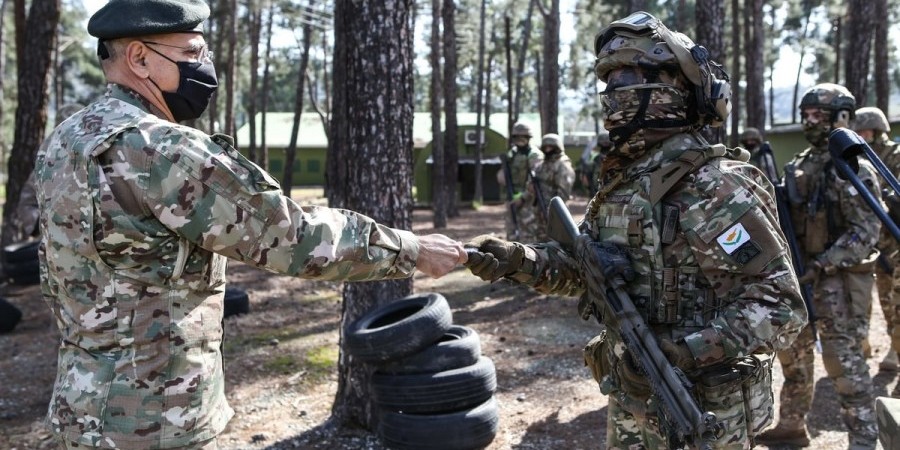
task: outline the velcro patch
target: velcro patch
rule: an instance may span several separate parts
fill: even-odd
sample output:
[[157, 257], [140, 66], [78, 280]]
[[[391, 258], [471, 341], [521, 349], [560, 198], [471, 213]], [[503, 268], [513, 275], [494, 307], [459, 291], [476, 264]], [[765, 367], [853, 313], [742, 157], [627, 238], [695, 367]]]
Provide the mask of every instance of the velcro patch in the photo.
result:
[[732, 255], [736, 262], [742, 266], [747, 265], [750, 261], [761, 253], [761, 249], [754, 241], [748, 241], [740, 246]]
[[717, 241], [722, 248], [727, 254], [731, 255], [746, 242], [750, 241], [750, 235], [741, 223], [736, 223], [717, 238]]

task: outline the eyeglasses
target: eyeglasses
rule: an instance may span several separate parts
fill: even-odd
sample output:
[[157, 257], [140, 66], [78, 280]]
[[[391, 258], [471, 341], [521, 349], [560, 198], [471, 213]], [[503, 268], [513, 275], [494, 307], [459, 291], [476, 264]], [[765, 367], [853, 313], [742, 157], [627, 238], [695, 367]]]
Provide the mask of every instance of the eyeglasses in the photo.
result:
[[207, 45], [197, 46], [190, 45], [185, 47], [150, 41], [140, 41], [145, 44], [150, 44], [173, 48], [179, 49], [180, 51], [190, 59], [200, 61], [206, 61], [204, 60], [212, 61], [214, 56], [213, 52], [209, 50]]

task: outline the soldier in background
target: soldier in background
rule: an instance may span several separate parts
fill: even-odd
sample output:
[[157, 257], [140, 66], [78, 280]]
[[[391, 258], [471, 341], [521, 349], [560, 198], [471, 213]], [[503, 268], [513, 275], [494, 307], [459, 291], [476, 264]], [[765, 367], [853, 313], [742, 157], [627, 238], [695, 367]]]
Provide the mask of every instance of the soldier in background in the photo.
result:
[[[566, 155], [562, 138], [557, 134], [548, 134], [543, 136], [540, 149], [544, 156], [542, 163], [534, 170], [534, 176], [538, 181], [544, 202], [548, 202], [557, 195], [566, 201], [571, 197], [575, 174], [570, 158]], [[527, 236], [535, 236], [537, 241], [542, 242], [548, 239], [546, 232], [547, 225], [546, 220], [547, 211], [538, 211], [534, 216], [535, 220], [521, 224]], [[535, 183], [530, 183], [523, 197], [523, 203], [533, 205], [535, 209], [541, 207], [535, 187]]]
[[[875, 449], [877, 439], [873, 387], [862, 345], [868, 334], [869, 318], [874, 286], [874, 267], [881, 224], [851, 183], [838, 177], [828, 150], [828, 134], [837, 127], [848, 127], [856, 109], [854, 97], [844, 86], [826, 83], [814, 86], [805, 93], [799, 105], [804, 134], [811, 146], [798, 154], [785, 166], [784, 175], [791, 217], [807, 270], [799, 280], [801, 284], [812, 283], [814, 292], [811, 300], [817, 319], [816, 325], [821, 341], [823, 363], [838, 395], [843, 422], [849, 431], [850, 450]], [[813, 401], [814, 387], [814, 340], [811, 328], [806, 327], [793, 346], [778, 353], [786, 379], [781, 392], [780, 419], [778, 426], [761, 434], [756, 441], [769, 445], [783, 444], [801, 446], [810, 445], [805, 420]], [[868, 161], [860, 160], [859, 177], [877, 198], [881, 197], [875, 170]]]
[[[806, 322], [806, 314], [784, 237], [778, 225], [773, 186], [764, 175], [741, 159], [746, 153], [707, 143], [698, 130], [707, 125], [721, 126], [730, 111], [729, 86], [715, 63], [690, 57], [707, 52], [681, 33], [673, 33], [649, 13], [637, 12], [602, 29], [595, 42], [595, 73], [607, 86], [600, 98], [608, 115], [605, 125], [614, 144], [605, 155], [600, 190], [590, 203], [579, 229], [595, 241], [620, 246], [632, 259], [603, 270], [612, 273], [634, 273], [634, 278], [622, 287], [629, 294], [667, 358], [691, 380], [701, 409], [715, 413], [723, 426], [711, 447], [717, 449], [749, 449], [755, 434], [767, 427], [774, 415], [771, 384], [773, 352], [788, 347]], [[578, 308], [583, 319], [597, 318], [606, 326], [606, 332], [590, 341], [584, 351], [585, 360], [602, 392], [609, 396], [606, 446], [609, 450], [675, 448], [659, 419], [660, 399], [655, 397], [644, 374], [637, 371], [603, 299], [582, 298]], [[529, 245], [482, 235], [465, 245], [476, 250], [467, 264], [475, 275], [490, 281], [504, 278], [530, 286], [542, 293], [580, 297], [586, 290], [575, 257], [554, 241]]]
[[[893, 344], [880, 364], [880, 369], [886, 371], [898, 371], [898, 350], [900, 350], [900, 327], [897, 322], [900, 321], [900, 295], [896, 291], [900, 290], [900, 247], [894, 237], [883, 227], [878, 246], [880, 253], [876, 267], [876, 284], [880, 302], [887, 326], [887, 331]], [[866, 141], [895, 176], [900, 175], [900, 147], [889, 138], [890, 126], [885, 114], [876, 107], [864, 107], [857, 110], [852, 128]], [[891, 189], [887, 182], [882, 179], [880, 189]]]
[[[507, 206], [512, 205], [516, 215], [520, 230], [519, 239], [523, 241], [530, 242], [536, 240], [536, 235], [527, 233], [524, 223], [534, 223], [536, 211], [531, 203], [522, 201], [527, 188], [529, 172], [537, 168], [543, 159], [543, 153], [529, 142], [533, 136], [531, 129], [527, 124], [520, 122], [514, 125], [510, 139], [513, 145], [506, 155], [513, 182], [513, 198], [507, 200]], [[515, 226], [510, 215], [506, 213], [505, 220], [507, 239], [511, 239], [514, 233]], [[501, 190], [505, 191], [505, 178], [501, 171], [498, 175], [498, 180], [501, 185]]]
[[602, 164], [603, 155], [607, 153], [612, 146], [608, 130], [602, 129], [598, 135], [590, 156], [590, 162], [585, 165], [585, 169], [581, 172], [582, 184], [587, 187], [588, 191], [589, 197], [593, 197], [597, 193], [600, 168]]
[[62, 123], [42, 144], [34, 170], [40, 207], [42, 295], [53, 313], [62, 336], [58, 352], [58, 370], [46, 421], [62, 449], [217, 449], [216, 439], [234, 415], [225, 395], [222, 354], [222, 321], [227, 257], [266, 270], [306, 278], [357, 281], [410, 277], [417, 269], [431, 276], [442, 276], [467, 258], [461, 244], [441, 235], [421, 236], [375, 223], [371, 218], [346, 210], [301, 206], [283, 194], [277, 180], [238, 153], [228, 136], [208, 134], [177, 124], [200, 116], [219, 84], [201, 27], [211, 12], [203, 0], [110, 0], [89, 19], [88, 32], [99, 39], [98, 54], [108, 85], [106, 94]]
[[755, 166], [766, 173], [761, 160], [761, 156], [759, 150], [762, 144], [762, 136], [758, 128], [748, 127], [741, 133], [740, 140], [740, 145], [749, 152], [750, 156], [749, 163]]

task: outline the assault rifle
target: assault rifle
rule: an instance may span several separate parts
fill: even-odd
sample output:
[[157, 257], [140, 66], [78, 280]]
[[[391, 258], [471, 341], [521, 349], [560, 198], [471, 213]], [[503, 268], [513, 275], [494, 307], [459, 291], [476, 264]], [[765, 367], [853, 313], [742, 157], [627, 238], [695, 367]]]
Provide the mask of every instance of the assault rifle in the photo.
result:
[[516, 208], [513, 203], [512, 203], [515, 197], [515, 192], [511, 170], [509, 162], [508, 155], [504, 154], [501, 157], [502, 168], [505, 181], [506, 188], [509, 204], [509, 215], [510, 215], [513, 227], [512, 240], [519, 240], [519, 226], [516, 212]]
[[[760, 160], [765, 174], [774, 186], [778, 217], [783, 232], [788, 243], [796, 275], [801, 278], [806, 272], [805, 265], [790, 215], [790, 211], [785, 184], [778, 175], [772, 148], [767, 140], [760, 148]], [[816, 349], [820, 354], [822, 350], [821, 342], [816, 327], [816, 316], [813, 304], [813, 292], [811, 284], [803, 284], [800, 289], [808, 314], [808, 324], [815, 340]]]
[[539, 208], [539, 214], [542, 218], [546, 218], [548, 210], [548, 206], [544, 197], [539, 178], [535, 174], [534, 170], [529, 170], [528, 173], [529, 178], [535, 192], [535, 196], [538, 208]]
[[604, 244], [594, 243], [589, 235], [581, 234], [563, 201], [558, 197], [554, 197], [550, 204], [548, 231], [550, 238], [555, 240], [578, 261], [581, 277], [587, 288], [587, 295], [596, 302], [602, 301], [610, 317], [638, 370], [646, 376], [653, 392], [660, 401], [660, 421], [662, 430], [666, 430], [670, 448], [679, 448], [688, 443], [692, 448], [711, 449], [720, 427], [714, 413], [702, 411], [691, 393], [692, 384], [680, 369], [673, 367], [660, 348], [656, 339], [624, 289], [625, 281], [621, 275], [616, 273], [615, 264], [606, 248], [601, 248]]

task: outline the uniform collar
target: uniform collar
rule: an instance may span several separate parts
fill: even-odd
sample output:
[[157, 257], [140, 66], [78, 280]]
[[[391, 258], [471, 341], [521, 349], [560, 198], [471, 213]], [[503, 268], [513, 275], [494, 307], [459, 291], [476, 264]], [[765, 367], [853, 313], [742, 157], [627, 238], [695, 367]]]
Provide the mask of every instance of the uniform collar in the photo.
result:
[[106, 95], [110, 98], [116, 99], [131, 105], [146, 112], [154, 115], [162, 119], [166, 118], [165, 114], [137, 92], [129, 87], [115, 83], [109, 83], [107, 87], [107, 91]]

